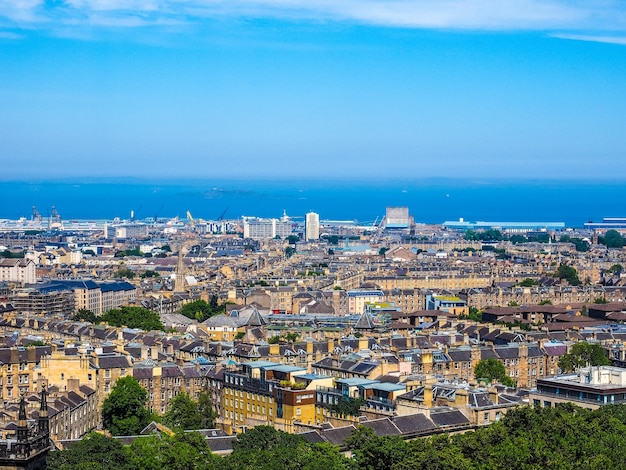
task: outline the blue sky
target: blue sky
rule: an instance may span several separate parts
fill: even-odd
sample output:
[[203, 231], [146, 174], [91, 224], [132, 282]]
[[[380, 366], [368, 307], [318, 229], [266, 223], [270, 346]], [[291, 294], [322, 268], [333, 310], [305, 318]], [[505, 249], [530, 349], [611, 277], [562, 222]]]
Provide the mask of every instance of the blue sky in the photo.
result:
[[453, 0], [425, 1], [393, 0], [232, 0], [67, 0], [0, 0], [0, 151], [3, 180], [68, 176], [239, 177], [314, 176], [455, 177], [622, 178], [626, 173], [626, 1]]

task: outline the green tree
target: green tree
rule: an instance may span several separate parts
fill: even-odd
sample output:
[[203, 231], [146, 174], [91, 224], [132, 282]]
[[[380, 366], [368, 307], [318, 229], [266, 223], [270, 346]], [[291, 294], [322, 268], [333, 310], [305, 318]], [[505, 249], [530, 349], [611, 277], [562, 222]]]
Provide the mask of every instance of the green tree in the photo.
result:
[[557, 269], [554, 276], [560, 279], [565, 279], [568, 283], [568, 284], [573, 286], [577, 286], [581, 284], [581, 282], [578, 276], [576, 269], [570, 266], [564, 265], [560, 265]]
[[296, 235], [290, 235], [286, 238], [287, 242], [291, 245], [295, 245], [299, 240], [299, 237]]
[[552, 305], [552, 301], [548, 299], [547, 299], [540, 301], [538, 305]]
[[576, 251], [581, 252], [585, 252], [589, 251], [590, 247], [590, 246], [589, 242], [580, 238], [573, 238], [572, 237], [571, 242], [575, 245]]
[[358, 468], [362, 469], [383, 470], [392, 469], [410, 456], [410, 449], [406, 442], [399, 436], [387, 437], [378, 437], [371, 428], [363, 426], [358, 426], [354, 432], [346, 439], [344, 443], [351, 452]]
[[614, 274], [618, 275], [622, 273], [624, 269], [622, 265], [620, 264], [614, 264], [607, 270], [610, 272]]
[[569, 372], [588, 365], [593, 366], [610, 365], [610, 361], [601, 345], [596, 343], [580, 342], [574, 344], [568, 353], [564, 354], [559, 360], [559, 368], [564, 372]]
[[217, 416], [210, 395], [205, 392], [201, 392], [198, 396], [198, 400], [194, 401], [187, 393], [183, 392], [177, 395], [171, 400], [168, 411], [163, 416], [163, 423], [173, 429], [192, 430], [213, 428]]
[[285, 249], [285, 254], [286, 258], [290, 258], [294, 253], [295, 255], [296, 250], [295, 248], [291, 246], [287, 246]]
[[480, 360], [474, 368], [474, 376], [478, 379], [486, 379], [490, 382], [494, 381], [498, 381], [506, 386], [514, 386], [515, 384], [513, 380], [508, 376], [504, 364], [500, 361], [494, 358]]
[[280, 447], [296, 446], [302, 442], [301, 437], [278, 430], [271, 426], [263, 426], [257, 426], [238, 436], [234, 449], [241, 451], [247, 451], [257, 449], [271, 450]]
[[199, 321], [203, 321], [207, 319], [213, 315], [213, 311], [208, 303], [204, 300], [199, 299], [188, 303], [184, 305], [180, 308], [179, 313], [191, 319], [195, 319]]
[[215, 409], [215, 406], [211, 398], [211, 395], [207, 392], [202, 392], [198, 394], [198, 411], [201, 417], [200, 429], [210, 429], [215, 427], [215, 420], [218, 418], [218, 414]]
[[464, 239], [470, 241], [479, 241], [480, 239], [479, 235], [476, 231], [472, 230], [467, 230], [464, 235]]
[[328, 410], [333, 414], [339, 417], [357, 416], [361, 413], [360, 408], [365, 405], [365, 400], [361, 398], [343, 397], [335, 403], [327, 405]]
[[531, 287], [535, 286], [539, 284], [539, 282], [533, 279], [529, 278], [525, 278], [524, 280], [518, 283], [519, 286], [524, 287]]
[[478, 322], [482, 322], [482, 310], [472, 306], [470, 306], [469, 309], [469, 313], [467, 316], [468, 319], [474, 321]]
[[126, 376], [117, 380], [109, 395], [103, 402], [102, 407], [103, 426], [116, 436], [121, 435], [135, 435], [148, 425], [153, 418], [151, 411], [146, 407], [147, 399], [147, 391], [131, 376]]
[[152, 270], [145, 270], [140, 276], [141, 278], [145, 278], [160, 277], [160, 276], [159, 272]]
[[504, 239], [503, 235], [500, 230], [494, 229], [489, 229], [479, 234], [482, 241], [501, 241]]
[[164, 326], [158, 313], [142, 307], [127, 306], [123, 306], [116, 309], [109, 310], [99, 317], [99, 322], [105, 322], [113, 326], [120, 327], [125, 326], [129, 328], [137, 328], [145, 331], [158, 330], [164, 331]]
[[119, 278], [133, 279], [135, 277], [135, 273], [131, 270], [127, 268], [121, 268], [114, 272], [114, 277]]
[[81, 440], [62, 451], [54, 451], [49, 453], [47, 457], [46, 466], [47, 470], [74, 470], [78, 469], [109, 470], [131, 470], [135, 468], [131, 463], [121, 441], [106, 436], [102, 434], [93, 432], [87, 435]]
[[525, 237], [521, 235], [513, 235], [509, 237], [509, 241], [513, 243], [514, 244], [520, 244], [527, 243], [529, 240]]
[[76, 321], [80, 322], [84, 321], [89, 323], [96, 324], [99, 322], [99, 318], [90, 310], [86, 309], [79, 309], [77, 313], [72, 317], [72, 321]]
[[0, 258], [6, 258], [13, 259], [24, 258], [25, 256], [25, 251], [17, 252], [13, 252], [8, 249], [6, 249], [0, 252]]
[[620, 233], [615, 230], [608, 230], [603, 237], [599, 237], [599, 243], [604, 245], [608, 248], [621, 248], [625, 245], [625, 240], [620, 234]]
[[179, 432], [171, 436], [166, 434], [135, 439], [128, 448], [127, 452], [133, 468], [140, 470], [160, 470], [164, 469], [185, 470], [189, 469], [200, 470], [206, 470], [215, 469], [221, 458], [212, 454], [203, 436], [196, 432]]
[[242, 469], [267, 470], [347, 470], [352, 468], [349, 460], [341, 455], [337, 447], [326, 444], [309, 444], [300, 436], [285, 433], [268, 426], [257, 426], [239, 435], [232, 454], [222, 460], [220, 470], [238, 470]]
[[334, 245], [338, 245], [339, 241], [339, 236], [335, 235], [329, 235], [322, 238], [325, 238], [328, 242], [329, 244]]
[[177, 428], [184, 430], [192, 430], [199, 429], [202, 424], [202, 418], [199, 412], [198, 405], [187, 393], [181, 392], [170, 401], [168, 410], [163, 416], [163, 423], [172, 429]]

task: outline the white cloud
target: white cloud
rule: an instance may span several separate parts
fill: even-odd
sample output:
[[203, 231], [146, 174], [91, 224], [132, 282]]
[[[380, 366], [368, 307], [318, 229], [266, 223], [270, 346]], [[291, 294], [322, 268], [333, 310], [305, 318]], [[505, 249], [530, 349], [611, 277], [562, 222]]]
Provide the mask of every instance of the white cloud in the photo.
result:
[[603, 36], [587, 35], [565, 34], [553, 34], [552, 36], [557, 38], [564, 39], [582, 41], [596, 42], [613, 44], [620, 45], [626, 45], [626, 36]]
[[132, 27], [184, 21], [193, 22], [206, 18], [227, 16], [349, 21], [368, 24], [422, 28], [468, 29], [483, 30], [529, 30], [568, 31], [572, 40], [579, 33], [583, 41], [585, 36], [601, 37], [603, 32], [626, 30], [626, 9], [623, 0], [599, 0], [595, 1], [571, 0], [281, 0], [68, 0], [52, 3], [35, 0], [16, 1], [0, 0], [0, 22], [26, 26], [41, 22], [91, 25]]

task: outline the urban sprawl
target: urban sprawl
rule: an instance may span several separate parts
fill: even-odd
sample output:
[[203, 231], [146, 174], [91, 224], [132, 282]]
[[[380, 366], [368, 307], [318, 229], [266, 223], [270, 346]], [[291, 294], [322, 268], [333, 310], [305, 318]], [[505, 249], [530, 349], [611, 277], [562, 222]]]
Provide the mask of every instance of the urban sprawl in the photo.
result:
[[[192, 401], [208, 395], [214, 413], [210, 428], [202, 431], [213, 453], [229, 454], [238, 435], [261, 425], [340, 446], [358, 425], [372, 428], [377, 435], [411, 438], [476, 429], [500, 420], [509, 410], [522, 406], [552, 407], [566, 401], [589, 409], [626, 402], [626, 252], [626, 219], [610, 218], [573, 229], [560, 222], [469, 222], [462, 219], [437, 225], [416, 224], [406, 207], [387, 207], [385, 217], [371, 225], [321, 219], [314, 211], [301, 218], [280, 217], [206, 221], [188, 214], [185, 219], [65, 221], [53, 207], [50, 217], [42, 218], [34, 207], [29, 219], [0, 220], [0, 391], [5, 410], [0, 415], [0, 468], [35, 468], [51, 449], [64, 449], [93, 430], [105, 430], [103, 407], [120, 379], [136, 381], [146, 392], [147, 406], [155, 416], [166, 416], [175, 397], [185, 393]], [[136, 439], [168, 428], [156, 419], [135, 429]]]

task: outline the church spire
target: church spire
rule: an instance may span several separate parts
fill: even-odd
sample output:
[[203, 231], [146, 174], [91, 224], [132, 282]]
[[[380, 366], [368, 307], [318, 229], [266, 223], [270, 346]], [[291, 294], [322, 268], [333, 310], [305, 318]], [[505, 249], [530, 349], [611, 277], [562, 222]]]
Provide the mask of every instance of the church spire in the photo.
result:
[[26, 441], [28, 438], [28, 429], [26, 413], [26, 404], [25, 400], [24, 395], [21, 395], [19, 406], [18, 419], [18, 424], [16, 432], [18, 441]]
[[38, 426], [38, 431], [39, 435], [49, 435], [49, 420], [48, 413], [47, 396], [48, 394], [45, 383], [44, 385], [43, 383], [40, 398], [40, 404]]

